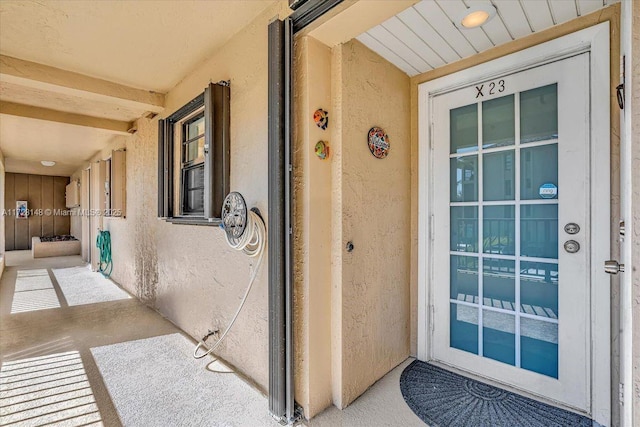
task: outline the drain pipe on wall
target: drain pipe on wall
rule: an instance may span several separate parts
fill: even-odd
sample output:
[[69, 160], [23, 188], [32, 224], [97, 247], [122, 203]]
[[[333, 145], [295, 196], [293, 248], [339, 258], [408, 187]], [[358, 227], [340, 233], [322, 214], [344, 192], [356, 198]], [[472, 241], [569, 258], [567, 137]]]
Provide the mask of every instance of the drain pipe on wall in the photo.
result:
[[[232, 249], [244, 252], [247, 256], [258, 259], [241, 302], [231, 321], [218, 340], [210, 347], [206, 348], [206, 340], [218, 332], [210, 332], [201, 339], [194, 351], [193, 358], [200, 359], [212, 353], [218, 348], [233, 326], [242, 310], [258, 274], [261, 266], [266, 245], [266, 230], [264, 222], [257, 208], [248, 211], [245, 201], [241, 194], [237, 192], [230, 192], [224, 200], [221, 217], [222, 221], [220, 227], [224, 229], [227, 242]], [[198, 354], [202, 348], [206, 351]]]

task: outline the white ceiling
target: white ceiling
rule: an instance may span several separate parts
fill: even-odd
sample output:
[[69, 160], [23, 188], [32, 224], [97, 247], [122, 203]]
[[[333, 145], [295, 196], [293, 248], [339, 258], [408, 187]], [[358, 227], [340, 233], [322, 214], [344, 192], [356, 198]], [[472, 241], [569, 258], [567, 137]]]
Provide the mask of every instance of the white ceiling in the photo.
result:
[[166, 93], [192, 70], [276, 0], [163, 1], [159, 0], [137, 1], [77, 1], [1, 0], [0, 5], [0, 53], [6, 55], [71, 71], [137, 88]]
[[[419, 74], [475, 54], [493, 47], [570, 20], [617, 2], [620, 0], [423, 0], [379, 25], [358, 36], [358, 40], [411, 76]], [[491, 20], [480, 28], [459, 30], [454, 24], [468, 7], [480, 4], [493, 4], [497, 10], [497, 15]]]

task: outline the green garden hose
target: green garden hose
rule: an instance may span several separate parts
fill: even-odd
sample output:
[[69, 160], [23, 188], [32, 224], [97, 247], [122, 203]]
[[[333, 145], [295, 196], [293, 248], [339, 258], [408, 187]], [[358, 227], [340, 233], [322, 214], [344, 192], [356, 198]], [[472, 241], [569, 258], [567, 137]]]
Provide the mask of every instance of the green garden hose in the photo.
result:
[[98, 271], [103, 274], [104, 277], [109, 277], [112, 271], [113, 267], [111, 253], [111, 240], [109, 231], [99, 231], [97, 238], [96, 245], [99, 250], [100, 254], [99, 268]]

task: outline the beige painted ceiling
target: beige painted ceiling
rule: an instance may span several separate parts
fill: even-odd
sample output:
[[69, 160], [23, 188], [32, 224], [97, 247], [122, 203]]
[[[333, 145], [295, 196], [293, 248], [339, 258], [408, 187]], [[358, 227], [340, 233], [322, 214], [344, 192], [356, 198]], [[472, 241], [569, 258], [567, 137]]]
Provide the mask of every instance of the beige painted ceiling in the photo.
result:
[[275, 1], [273, 0], [159, 1], [63, 1], [1, 0], [0, 5], [0, 53], [6, 55], [79, 73], [142, 89], [166, 92], [176, 85], [184, 76]]
[[[166, 93], [208, 57], [277, 0], [229, 0], [195, 1], [191, 0], [93, 1], [0, 0], [0, 105], [4, 106], [0, 115], [0, 147], [6, 160], [6, 170], [11, 172], [69, 176], [106, 146], [116, 136], [127, 132], [100, 129], [95, 118], [117, 121], [124, 126], [151, 111], [162, 111], [162, 103], [151, 105], [143, 100], [150, 92]], [[53, 167], [42, 167], [40, 160], [52, 160], [58, 163]], [[55, 112], [73, 113], [65, 116]], [[114, 96], [105, 95], [105, 90]]]
[[[69, 176], [97, 152], [107, 145], [114, 136], [110, 132], [90, 127], [70, 125], [63, 125], [53, 122], [9, 115], [0, 114], [0, 148], [6, 159], [6, 168], [7, 172], [32, 173], [50, 175]], [[39, 164], [41, 160], [50, 160], [58, 162], [54, 167], [43, 167]]]

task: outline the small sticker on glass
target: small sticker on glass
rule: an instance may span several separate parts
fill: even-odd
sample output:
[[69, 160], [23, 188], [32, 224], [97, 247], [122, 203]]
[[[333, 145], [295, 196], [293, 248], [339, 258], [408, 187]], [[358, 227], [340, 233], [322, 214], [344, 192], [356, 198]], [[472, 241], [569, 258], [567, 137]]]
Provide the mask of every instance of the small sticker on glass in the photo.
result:
[[540, 186], [539, 190], [539, 194], [541, 198], [548, 199], [552, 199], [557, 197], [558, 192], [558, 188], [555, 184], [551, 183], [545, 183]]

